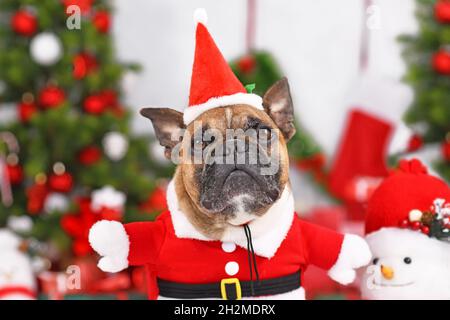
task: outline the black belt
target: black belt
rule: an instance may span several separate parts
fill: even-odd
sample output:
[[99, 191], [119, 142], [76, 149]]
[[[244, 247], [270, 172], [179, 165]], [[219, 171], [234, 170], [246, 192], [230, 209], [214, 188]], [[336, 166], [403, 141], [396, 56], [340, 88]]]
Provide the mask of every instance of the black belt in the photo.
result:
[[159, 294], [164, 297], [179, 299], [196, 299], [219, 298], [227, 300], [232, 300], [239, 299], [243, 297], [260, 296], [273, 295], [285, 293], [300, 288], [301, 284], [301, 279], [300, 270], [296, 273], [281, 277], [258, 281], [253, 284], [253, 288], [254, 294], [252, 294], [252, 281], [240, 281], [236, 278], [226, 278], [221, 280], [221, 282], [204, 284], [186, 284], [169, 281], [157, 278], [159, 290]]

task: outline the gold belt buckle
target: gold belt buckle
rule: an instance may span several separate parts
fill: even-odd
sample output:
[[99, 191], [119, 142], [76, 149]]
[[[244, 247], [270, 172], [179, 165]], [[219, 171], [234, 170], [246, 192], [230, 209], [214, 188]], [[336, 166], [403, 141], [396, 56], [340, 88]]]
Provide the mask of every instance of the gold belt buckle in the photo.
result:
[[236, 299], [239, 300], [242, 298], [242, 294], [240, 282], [238, 278], [227, 278], [221, 280], [221, 293], [222, 299], [227, 300], [228, 300], [227, 294], [226, 291], [226, 285], [229, 284], [234, 284], [236, 289]]

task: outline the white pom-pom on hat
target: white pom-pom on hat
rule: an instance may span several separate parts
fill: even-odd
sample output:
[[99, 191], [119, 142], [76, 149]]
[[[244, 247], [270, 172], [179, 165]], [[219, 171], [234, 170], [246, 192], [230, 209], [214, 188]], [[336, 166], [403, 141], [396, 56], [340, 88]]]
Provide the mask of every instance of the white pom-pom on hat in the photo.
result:
[[193, 17], [195, 24], [201, 23], [205, 25], [207, 24], [207, 21], [208, 19], [206, 10], [203, 8], [198, 8], [194, 11], [194, 15]]

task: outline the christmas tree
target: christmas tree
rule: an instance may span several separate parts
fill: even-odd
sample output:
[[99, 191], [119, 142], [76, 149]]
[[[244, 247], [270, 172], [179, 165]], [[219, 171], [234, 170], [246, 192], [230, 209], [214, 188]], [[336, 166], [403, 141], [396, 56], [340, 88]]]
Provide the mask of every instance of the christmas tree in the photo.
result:
[[158, 188], [158, 178], [170, 175], [172, 169], [153, 160], [149, 155], [149, 140], [131, 135], [129, 123], [130, 115], [121, 103], [121, 79], [126, 73], [136, 71], [137, 65], [118, 63], [114, 51], [111, 33], [111, 8], [109, 2], [105, 0], [1, 0], [0, 8], [0, 108], [17, 108], [17, 120], [0, 126], [0, 226], [11, 228], [56, 249], [58, 259], [65, 255], [85, 256], [92, 252], [87, 239], [88, 230], [95, 221], [103, 218], [130, 221], [152, 219], [165, 205], [164, 191]]
[[450, 0], [417, 0], [416, 16], [419, 23], [419, 32], [415, 35], [403, 35], [400, 40], [404, 45], [404, 56], [409, 68], [405, 78], [415, 91], [415, 100], [405, 116], [407, 122], [414, 125], [423, 131], [423, 140], [427, 143], [441, 143], [442, 157], [436, 164], [436, 168], [446, 179], [450, 181], [450, 48]]

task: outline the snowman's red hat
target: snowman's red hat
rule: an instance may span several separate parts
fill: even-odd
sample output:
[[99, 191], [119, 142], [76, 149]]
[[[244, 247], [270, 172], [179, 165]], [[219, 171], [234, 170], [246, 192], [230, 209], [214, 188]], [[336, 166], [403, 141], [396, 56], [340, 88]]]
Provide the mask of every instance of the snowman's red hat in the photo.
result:
[[423, 224], [425, 216], [422, 217], [421, 213], [428, 213], [428, 218], [437, 210], [436, 205], [436, 201], [440, 203], [440, 206], [446, 207], [445, 211], [450, 214], [450, 189], [446, 183], [438, 178], [428, 174], [425, 166], [417, 159], [411, 160], [402, 160], [399, 165], [399, 168], [383, 181], [373, 194], [368, 203], [365, 225], [365, 229], [366, 235], [387, 227], [396, 227], [409, 228], [411, 223], [418, 231], [426, 231], [427, 225]]
[[196, 24], [196, 44], [194, 60], [191, 81], [189, 101], [189, 105], [184, 112], [184, 122], [187, 125], [203, 113], [214, 108], [238, 104], [247, 104], [263, 111], [262, 98], [255, 94], [249, 94], [241, 83], [234, 74], [212, 38], [206, 26], [207, 17], [205, 9], [196, 9], [194, 16], [194, 20]]

